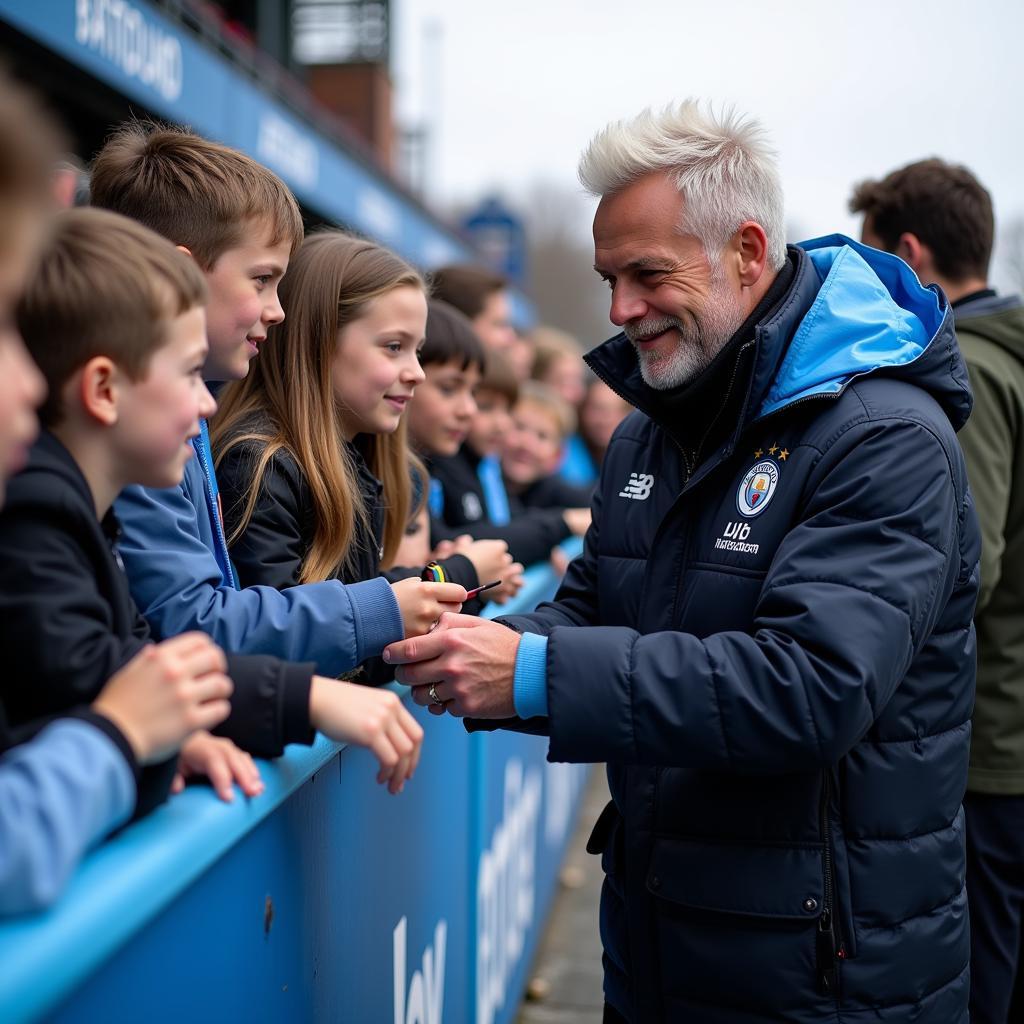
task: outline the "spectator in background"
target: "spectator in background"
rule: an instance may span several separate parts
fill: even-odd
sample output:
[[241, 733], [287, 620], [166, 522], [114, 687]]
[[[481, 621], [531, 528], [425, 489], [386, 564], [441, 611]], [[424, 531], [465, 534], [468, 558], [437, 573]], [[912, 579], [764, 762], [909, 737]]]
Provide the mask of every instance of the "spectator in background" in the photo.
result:
[[518, 345], [518, 337], [512, 322], [512, 312], [507, 279], [494, 272], [474, 265], [450, 265], [432, 273], [432, 293], [435, 298], [452, 306], [469, 319], [473, 328], [487, 350], [501, 351], [511, 363], [515, 361], [514, 352]]
[[67, 209], [77, 206], [87, 205], [89, 200], [89, 174], [79, 160], [74, 154], [66, 154], [56, 163], [53, 173], [53, 189], [56, 205], [61, 209]]
[[[432, 518], [432, 540], [435, 544], [464, 534], [477, 539], [497, 539], [505, 541], [513, 558], [524, 566], [547, 560], [552, 549], [575, 532], [583, 533], [590, 518], [584, 511], [575, 517], [557, 509], [536, 510], [512, 520], [502, 502], [505, 495], [493, 461], [481, 461], [495, 452], [489, 448], [498, 439], [495, 429], [485, 427], [477, 435], [488, 448], [478, 452], [466, 443], [477, 415], [476, 393], [486, 373], [486, 353], [469, 320], [448, 304], [435, 299], [429, 305], [427, 336], [421, 358], [427, 377], [410, 406], [409, 433], [418, 452], [427, 462], [431, 477], [429, 504]], [[500, 369], [493, 375], [485, 392], [497, 406], [500, 425], [505, 422], [501, 414], [514, 382], [502, 381]], [[482, 465], [486, 471], [483, 478], [477, 472]]]
[[512, 426], [502, 446], [501, 464], [506, 489], [512, 501], [512, 516], [514, 520], [527, 508], [558, 508], [564, 510], [589, 510], [593, 487], [570, 484], [558, 475], [557, 470], [563, 459], [567, 441], [573, 435], [577, 420], [574, 409], [557, 392], [537, 381], [527, 381], [520, 387], [518, 399], [511, 413]]
[[[571, 335], [552, 327], [540, 326], [530, 333], [534, 344], [533, 360], [530, 375], [532, 379], [553, 388], [576, 414], [584, 398], [586, 366], [583, 361], [581, 348]], [[557, 471], [568, 483], [580, 485], [592, 484], [597, 478], [582, 438], [574, 429], [566, 440], [562, 459]]]
[[971, 418], [959, 434], [982, 533], [981, 584], [975, 619], [977, 634], [977, 686], [966, 797], [967, 881], [971, 928], [971, 1021], [975, 1024], [1000, 1024], [1024, 1020], [1024, 628], [1024, 305], [1018, 296], [999, 296], [987, 283], [994, 234], [994, 217], [990, 194], [967, 168], [931, 158], [897, 169], [880, 180], [859, 184], [849, 204], [852, 212], [864, 213], [863, 242], [902, 257], [926, 285], [940, 285], [952, 305], [958, 342], [969, 371], [975, 402]]
[[[578, 433], [583, 442], [589, 463], [581, 460], [583, 482], [596, 479], [614, 431], [632, 409], [626, 401], [599, 378], [593, 377], [587, 385], [585, 397], [579, 409], [579, 424]], [[589, 468], [591, 476], [585, 472]]]
[[531, 379], [538, 381], [552, 389], [575, 411], [583, 400], [585, 392], [584, 376], [586, 371], [582, 350], [576, 340], [570, 334], [552, 327], [541, 325], [529, 332], [533, 345], [533, 360], [530, 372]]

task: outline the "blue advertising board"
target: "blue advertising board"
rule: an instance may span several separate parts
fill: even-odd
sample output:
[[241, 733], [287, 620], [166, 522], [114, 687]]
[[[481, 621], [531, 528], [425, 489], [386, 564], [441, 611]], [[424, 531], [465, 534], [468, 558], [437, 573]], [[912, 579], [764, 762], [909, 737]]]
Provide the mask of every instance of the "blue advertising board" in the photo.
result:
[[[319, 739], [312, 748], [293, 747], [275, 762], [260, 762], [266, 790], [259, 798], [223, 805], [205, 785], [191, 788], [90, 854], [53, 910], [0, 923], [0, 1019], [7, 1024], [45, 1020], [69, 1024], [300, 1021], [406, 1024], [506, 1024], [514, 1019], [544, 923], [588, 767], [547, 763], [545, 738], [500, 732], [467, 734], [460, 721], [415, 710], [427, 733], [417, 773], [397, 798], [374, 783], [375, 763], [368, 753]], [[557, 581], [547, 566], [528, 571], [526, 587], [509, 611], [525, 611], [552, 594]]]

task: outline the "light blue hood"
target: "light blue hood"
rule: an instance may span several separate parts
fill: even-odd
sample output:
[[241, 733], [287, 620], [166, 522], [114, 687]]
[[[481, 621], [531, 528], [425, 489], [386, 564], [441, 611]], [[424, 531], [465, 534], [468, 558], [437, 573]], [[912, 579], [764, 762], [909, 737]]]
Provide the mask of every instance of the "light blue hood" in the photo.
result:
[[[840, 393], [854, 378], [881, 370], [896, 370], [919, 362], [935, 343], [948, 350], [948, 335], [952, 337], [952, 320], [946, 298], [938, 288], [922, 286], [911, 268], [898, 257], [863, 245], [843, 235], [835, 234], [801, 243], [821, 283], [818, 294], [794, 334], [772, 384], [758, 412], [758, 419], [804, 398]], [[943, 370], [948, 379], [938, 387], [941, 392], [954, 382], [954, 390], [961, 399], [967, 379], [950, 381], [951, 364], [947, 354]], [[934, 393], [939, 382], [916, 381]], [[925, 378], [942, 368], [928, 366]]]

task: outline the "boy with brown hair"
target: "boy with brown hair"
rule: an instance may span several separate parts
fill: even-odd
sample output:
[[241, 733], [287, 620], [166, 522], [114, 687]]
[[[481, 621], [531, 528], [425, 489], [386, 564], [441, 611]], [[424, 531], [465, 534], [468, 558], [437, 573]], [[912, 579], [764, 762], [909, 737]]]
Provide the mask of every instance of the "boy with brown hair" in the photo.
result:
[[[50, 396], [43, 409], [45, 430], [34, 447], [27, 468], [11, 481], [7, 506], [0, 520], [0, 637], [10, 651], [3, 689], [5, 709], [16, 723], [56, 712], [95, 697], [104, 680], [149, 641], [149, 630], [129, 594], [118, 554], [118, 523], [111, 506], [120, 490], [131, 483], [166, 489], [180, 483], [202, 415], [216, 407], [201, 377], [207, 349], [204, 309], [205, 283], [194, 263], [153, 232], [118, 215], [98, 210], [75, 210], [60, 217], [18, 309], [19, 329], [46, 376]], [[219, 730], [254, 754], [276, 757], [288, 742], [311, 742], [315, 727], [335, 739], [371, 747], [382, 765], [378, 778], [397, 793], [417, 761], [422, 731], [392, 692], [371, 690], [312, 675], [313, 665], [288, 665], [271, 656], [228, 656], [227, 670], [235, 685], [231, 714]], [[262, 788], [250, 757], [201, 732], [182, 747], [183, 770], [209, 773], [223, 799], [229, 799], [232, 773], [251, 796]], [[164, 798], [176, 765], [169, 759], [145, 776], [147, 806]]]
[[[212, 727], [227, 715], [231, 682], [222, 674], [223, 657], [206, 636], [192, 634], [145, 648], [103, 686], [95, 700], [10, 728], [0, 703], [0, 914], [38, 910], [54, 900], [84, 851], [130, 817], [137, 801], [139, 766], [166, 758], [195, 728]], [[0, 507], [7, 476], [22, 466], [38, 429], [35, 408], [45, 395], [45, 383], [14, 328], [14, 310], [52, 210], [47, 178], [59, 145], [48, 117], [27, 94], [0, 74], [0, 217], [6, 227], [0, 242]]]
[[[167, 489], [128, 487], [116, 505], [124, 529], [120, 547], [134, 598], [155, 632], [163, 637], [194, 628], [207, 632], [228, 651], [269, 653], [288, 660], [313, 660], [322, 673], [338, 677], [379, 653], [392, 638], [424, 632], [448, 605], [458, 602], [461, 588], [409, 579], [391, 585], [381, 577], [351, 585], [332, 580], [278, 590], [268, 587], [239, 588], [229, 557], [221, 519], [219, 492], [204, 418], [193, 444], [198, 458], [187, 464], [181, 485]], [[244, 378], [270, 327], [285, 317], [276, 290], [303, 235], [301, 216], [293, 196], [276, 175], [242, 153], [179, 128], [131, 123], [122, 126], [103, 147], [92, 168], [92, 202], [148, 225], [195, 258], [208, 286], [207, 327], [209, 354], [202, 376], [213, 383]]]

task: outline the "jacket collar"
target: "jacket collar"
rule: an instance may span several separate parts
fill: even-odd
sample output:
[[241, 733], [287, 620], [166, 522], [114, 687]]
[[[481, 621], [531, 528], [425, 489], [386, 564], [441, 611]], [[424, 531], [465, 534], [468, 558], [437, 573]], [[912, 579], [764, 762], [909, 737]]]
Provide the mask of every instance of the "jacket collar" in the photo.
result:
[[75, 459], [59, 439], [48, 430], [43, 429], [32, 447], [27, 465], [15, 478], [8, 497], [12, 502], [19, 500], [19, 496], [32, 500], [54, 500], [58, 497], [66, 505], [70, 495], [72, 505], [80, 511], [85, 519], [100, 526], [105, 536], [113, 543], [120, 535], [120, 525], [112, 507], [97, 524], [94, 498], [87, 481]]
[[[736, 382], [744, 393], [735, 428], [730, 434], [728, 449], [734, 447], [737, 437], [754, 417], [767, 394], [781, 362], [789, 339], [813, 303], [819, 288], [818, 278], [804, 250], [790, 246], [787, 253], [794, 266], [793, 278], [782, 299], [775, 303], [765, 319], [753, 327], [753, 357], [742, 360], [744, 380]], [[664, 414], [656, 392], [643, 381], [635, 350], [623, 332], [586, 354], [585, 360], [594, 372], [622, 397], [664, 429], [670, 428], [661, 418]]]

